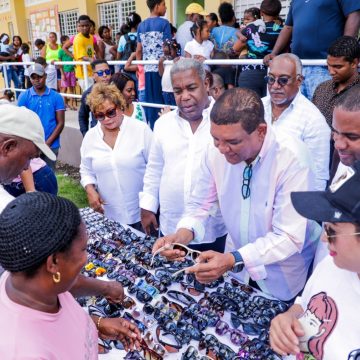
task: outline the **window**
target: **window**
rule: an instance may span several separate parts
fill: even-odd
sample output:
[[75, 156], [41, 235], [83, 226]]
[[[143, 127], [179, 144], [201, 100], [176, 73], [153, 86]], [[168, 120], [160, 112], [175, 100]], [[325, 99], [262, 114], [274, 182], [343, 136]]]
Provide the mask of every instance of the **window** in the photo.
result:
[[120, 31], [121, 25], [126, 22], [126, 18], [129, 13], [135, 11], [136, 7], [135, 6], [135, 0], [124, 0], [120, 1], [115, 1], [107, 3], [99, 4], [98, 7], [98, 12], [99, 24], [97, 24], [98, 27], [102, 25], [112, 26], [112, 32], [114, 38], [115, 34]]
[[34, 39], [33, 33], [33, 29], [32, 24], [30, 19], [27, 19], [27, 24], [28, 38], [31, 43], [30, 48], [32, 55], [33, 58], [38, 58], [36, 57], [40, 56], [40, 52], [37, 49], [34, 44], [34, 41], [37, 39]]
[[77, 20], [79, 16], [79, 14], [78, 10], [69, 10], [71, 11], [59, 12], [59, 16], [60, 30], [61, 35], [66, 35], [70, 37], [70, 36], [75, 35], [77, 34], [76, 25]]
[[[262, 1], [260, 0], [235, 0], [235, 2], [234, 9], [236, 18], [240, 23], [243, 18], [243, 15], [245, 10], [251, 7], [257, 7], [259, 8]], [[281, 16], [283, 20], [285, 20], [290, 6], [291, 0], [281, 0], [282, 6]]]

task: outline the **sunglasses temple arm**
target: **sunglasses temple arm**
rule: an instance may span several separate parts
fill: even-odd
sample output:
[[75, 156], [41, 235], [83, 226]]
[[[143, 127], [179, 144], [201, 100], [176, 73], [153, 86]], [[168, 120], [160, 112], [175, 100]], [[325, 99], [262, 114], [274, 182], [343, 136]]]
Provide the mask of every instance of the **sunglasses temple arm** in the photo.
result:
[[184, 269], [179, 270], [171, 275], [173, 276], [171, 277], [175, 277], [182, 272], [187, 270], [187, 268], [182, 268]]

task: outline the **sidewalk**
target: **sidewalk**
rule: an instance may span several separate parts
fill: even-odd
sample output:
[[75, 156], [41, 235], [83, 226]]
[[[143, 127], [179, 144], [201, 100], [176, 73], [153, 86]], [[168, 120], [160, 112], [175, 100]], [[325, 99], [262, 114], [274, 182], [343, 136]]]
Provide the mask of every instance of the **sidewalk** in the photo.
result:
[[65, 126], [63, 131], [61, 135], [61, 147], [59, 153], [58, 159], [62, 162], [74, 166], [79, 167], [80, 163], [80, 148], [82, 140], [82, 136], [79, 129], [78, 118], [78, 111], [68, 110], [65, 113]]

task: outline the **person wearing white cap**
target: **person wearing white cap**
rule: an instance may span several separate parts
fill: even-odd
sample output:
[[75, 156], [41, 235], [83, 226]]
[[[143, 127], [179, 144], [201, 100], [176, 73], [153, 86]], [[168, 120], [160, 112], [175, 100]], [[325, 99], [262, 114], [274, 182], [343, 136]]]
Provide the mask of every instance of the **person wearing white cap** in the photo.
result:
[[[47, 76], [42, 65], [35, 63], [29, 67], [29, 74], [30, 80], [33, 86], [21, 94], [18, 101], [18, 106], [23, 106], [35, 112], [39, 116], [44, 129], [45, 135], [44, 139], [47, 145], [51, 147], [52, 151], [57, 155], [60, 147], [60, 135], [64, 127], [65, 117], [65, 106], [64, 101], [60, 94], [46, 86], [46, 82]], [[54, 171], [56, 158], [52, 160], [47, 157], [43, 157], [43, 159]]]
[[[5, 184], [10, 182], [24, 170], [28, 168], [31, 159], [38, 157], [40, 152], [51, 160], [56, 160], [55, 155], [45, 141], [44, 131], [39, 116], [32, 111], [24, 107], [19, 107], [4, 104], [0, 106], [0, 212], [14, 199], [10, 194], [6, 192], [1, 184]], [[109, 297], [115, 302], [121, 302], [123, 298], [123, 287], [116, 281], [105, 282], [100, 280], [87, 278], [80, 275], [70, 291], [75, 296], [99, 295]], [[3, 271], [0, 265], [0, 276]]]
[[[45, 142], [44, 131], [40, 120], [37, 114], [30, 110], [23, 107], [16, 107], [12, 105], [2, 105], [0, 108], [0, 182], [1, 184], [8, 183], [23, 171], [28, 168], [30, 160], [39, 156], [40, 151], [46, 155], [50, 160], [55, 160], [56, 156]], [[12, 198], [4, 189], [0, 184], [0, 212]]]
[[180, 25], [176, 34], [176, 38], [177, 42], [181, 45], [181, 55], [184, 56], [184, 49], [186, 43], [192, 40], [192, 36], [190, 30], [194, 23], [201, 19], [208, 14], [200, 4], [196, 3], [191, 3], [186, 7], [185, 11], [186, 19], [184, 23]]

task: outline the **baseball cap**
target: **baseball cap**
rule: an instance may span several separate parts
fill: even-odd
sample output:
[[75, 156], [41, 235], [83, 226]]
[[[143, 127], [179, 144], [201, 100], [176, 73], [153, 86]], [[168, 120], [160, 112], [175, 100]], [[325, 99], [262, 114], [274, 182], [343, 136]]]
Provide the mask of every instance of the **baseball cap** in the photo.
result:
[[357, 161], [352, 167], [348, 167], [346, 173], [341, 177], [325, 191], [295, 192], [291, 193], [291, 199], [294, 207], [298, 213], [306, 218], [322, 222], [360, 222], [360, 161]]
[[208, 14], [200, 4], [196, 3], [191, 3], [186, 7], [185, 14], [188, 15], [193, 14], [197, 14], [205, 16], [208, 15]]
[[12, 105], [7, 105], [5, 104], [0, 106], [0, 133], [10, 135], [17, 136], [31, 141], [51, 160], [56, 160], [56, 156], [45, 143], [45, 136], [43, 127], [39, 117], [36, 113], [24, 107], [20, 107]]
[[43, 66], [37, 63], [31, 65], [30, 66], [28, 70], [29, 74], [30, 77], [33, 74], [37, 74], [39, 76], [43, 76], [45, 74], [45, 70], [44, 70]]

